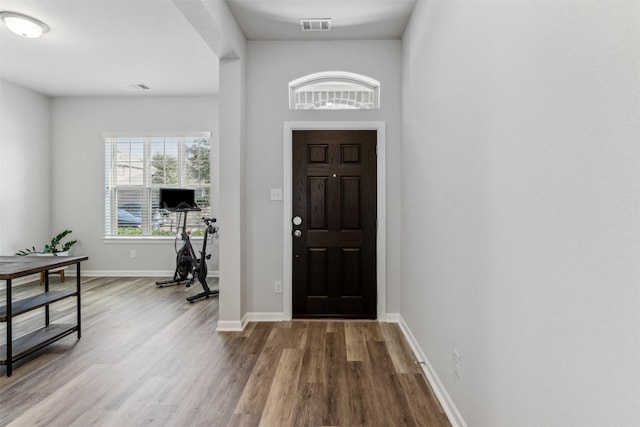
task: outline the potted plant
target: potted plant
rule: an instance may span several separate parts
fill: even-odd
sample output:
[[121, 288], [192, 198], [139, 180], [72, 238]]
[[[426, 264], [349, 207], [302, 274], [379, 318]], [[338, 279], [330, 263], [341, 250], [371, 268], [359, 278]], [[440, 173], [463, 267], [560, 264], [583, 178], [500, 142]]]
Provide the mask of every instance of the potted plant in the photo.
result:
[[34, 254], [53, 254], [53, 256], [63, 256], [68, 255], [69, 250], [73, 245], [77, 243], [77, 240], [68, 241], [61, 246], [60, 245], [62, 239], [72, 232], [71, 230], [65, 230], [52, 238], [49, 244], [45, 244], [44, 248], [40, 251], [38, 251], [33, 247], [18, 251], [15, 255], [24, 256]]
[[[34, 246], [16, 252], [16, 255], [23, 256], [33, 255], [40, 256], [68, 256], [71, 247], [77, 243], [77, 240], [69, 240], [63, 244], [61, 243], [62, 239], [72, 232], [71, 230], [64, 230], [64, 231], [53, 237], [49, 244], [45, 244], [42, 251], [37, 251]], [[64, 281], [64, 270], [68, 267], [67, 266], [51, 270], [48, 273], [59, 273], [61, 277], [61, 281]], [[40, 283], [44, 283], [44, 271], [40, 277]]]

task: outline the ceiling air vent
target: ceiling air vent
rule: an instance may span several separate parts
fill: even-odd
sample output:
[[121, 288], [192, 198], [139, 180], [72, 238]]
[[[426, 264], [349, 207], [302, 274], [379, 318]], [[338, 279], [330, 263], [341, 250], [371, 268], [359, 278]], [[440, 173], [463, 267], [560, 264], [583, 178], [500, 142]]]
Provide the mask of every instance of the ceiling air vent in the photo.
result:
[[145, 84], [141, 83], [121, 83], [120, 86], [125, 89], [130, 90], [148, 90], [151, 88]]
[[300, 19], [300, 25], [302, 31], [331, 31], [331, 18], [324, 18], [322, 19]]

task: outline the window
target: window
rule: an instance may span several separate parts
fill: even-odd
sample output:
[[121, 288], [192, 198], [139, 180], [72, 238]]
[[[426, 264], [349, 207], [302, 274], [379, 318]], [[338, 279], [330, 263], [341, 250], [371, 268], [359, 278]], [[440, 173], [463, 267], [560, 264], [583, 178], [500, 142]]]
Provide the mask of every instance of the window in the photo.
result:
[[379, 82], [366, 76], [344, 72], [322, 72], [309, 75], [295, 80], [289, 83], [289, 89], [290, 109], [300, 110], [311, 109], [329, 110], [338, 109], [379, 109]]
[[192, 235], [204, 234], [204, 228], [199, 218], [203, 216], [210, 216], [210, 133], [202, 133], [195, 136], [165, 137], [105, 137], [105, 236], [173, 236], [180, 226], [177, 214], [159, 208], [159, 188], [190, 188], [195, 190], [196, 201], [203, 210], [197, 215], [188, 215], [188, 226], [192, 231]]

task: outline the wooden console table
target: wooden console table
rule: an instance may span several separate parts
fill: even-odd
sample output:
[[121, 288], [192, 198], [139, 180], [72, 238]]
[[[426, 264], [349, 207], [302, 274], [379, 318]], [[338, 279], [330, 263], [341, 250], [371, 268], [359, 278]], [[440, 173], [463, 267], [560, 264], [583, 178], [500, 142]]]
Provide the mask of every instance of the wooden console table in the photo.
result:
[[[80, 263], [88, 259], [88, 256], [44, 257], [0, 256], [0, 280], [6, 280], [6, 302], [4, 306], [0, 306], [0, 322], [6, 322], [6, 345], [0, 345], [0, 365], [7, 365], [7, 376], [11, 376], [14, 362], [76, 331], [78, 340], [81, 336], [81, 311], [80, 288], [81, 282]], [[41, 307], [45, 307], [45, 326], [13, 340], [12, 335], [12, 318]], [[45, 279], [44, 291], [36, 295], [15, 301], [12, 300], [12, 280], [37, 273], [44, 273]], [[49, 317], [49, 304], [74, 296], [77, 298], [77, 319], [76, 324], [51, 324]], [[49, 270], [75, 264], [76, 266], [76, 290], [49, 290]]]

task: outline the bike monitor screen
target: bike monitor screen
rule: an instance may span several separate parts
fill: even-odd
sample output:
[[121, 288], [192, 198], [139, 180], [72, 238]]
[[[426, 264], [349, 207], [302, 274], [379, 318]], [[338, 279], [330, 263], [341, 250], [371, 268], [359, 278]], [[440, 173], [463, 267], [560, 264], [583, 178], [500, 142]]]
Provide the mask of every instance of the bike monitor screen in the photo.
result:
[[159, 191], [159, 207], [162, 209], [188, 209], [197, 208], [195, 201], [195, 190], [191, 189], [161, 189]]

